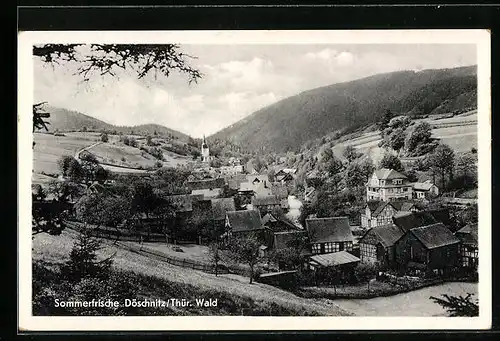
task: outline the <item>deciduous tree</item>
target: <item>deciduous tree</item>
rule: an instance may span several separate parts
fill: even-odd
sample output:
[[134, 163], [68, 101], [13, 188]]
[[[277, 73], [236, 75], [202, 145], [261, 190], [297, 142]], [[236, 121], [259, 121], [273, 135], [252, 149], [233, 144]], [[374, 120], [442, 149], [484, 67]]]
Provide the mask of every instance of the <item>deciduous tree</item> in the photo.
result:
[[244, 237], [236, 237], [231, 240], [229, 247], [231, 253], [231, 257], [236, 260], [249, 266], [250, 270], [249, 275], [249, 283], [252, 284], [255, 273], [255, 268], [259, 261], [261, 260], [260, 251], [259, 249], [261, 244], [258, 239], [255, 235], [250, 234]]
[[381, 160], [378, 168], [382, 168], [393, 169], [399, 172], [404, 172], [404, 168], [402, 164], [400, 159], [395, 155], [394, 154], [386, 153]]

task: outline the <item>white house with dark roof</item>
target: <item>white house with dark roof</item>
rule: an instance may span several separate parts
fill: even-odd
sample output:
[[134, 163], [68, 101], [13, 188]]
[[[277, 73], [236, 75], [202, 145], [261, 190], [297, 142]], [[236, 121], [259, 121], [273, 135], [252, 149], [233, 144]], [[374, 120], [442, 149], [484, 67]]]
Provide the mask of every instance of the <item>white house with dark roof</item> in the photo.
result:
[[417, 199], [426, 199], [435, 197], [439, 195], [439, 189], [431, 180], [427, 180], [424, 182], [416, 182], [412, 184], [413, 186], [413, 197]]
[[374, 172], [366, 185], [367, 195], [367, 201], [379, 200], [384, 201], [392, 201], [411, 200], [413, 196], [412, 191], [413, 187], [406, 176], [392, 169], [382, 168]]
[[350, 226], [348, 217], [330, 217], [326, 218], [310, 218], [306, 219], [306, 227], [311, 245], [312, 254], [321, 254], [337, 252], [345, 250], [350, 251], [352, 250], [354, 238]]

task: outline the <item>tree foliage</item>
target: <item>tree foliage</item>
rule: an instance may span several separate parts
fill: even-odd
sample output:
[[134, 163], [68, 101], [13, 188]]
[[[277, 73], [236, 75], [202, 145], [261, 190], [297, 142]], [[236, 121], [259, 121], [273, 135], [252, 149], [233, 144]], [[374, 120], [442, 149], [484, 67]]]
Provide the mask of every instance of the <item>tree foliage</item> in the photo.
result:
[[390, 153], [385, 153], [380, 162], [379, 167], [380, 168], [394, 169], [395, 170], [399, 172], [404, 172], [404, 168], [402, 164], [400, 159], [395, 155]]
[[229, 248], [232, 258], [237, 261], [245, 264], [249, 266], [250, 270], [249, 277], [249, 283], [251, 284], [255, 275], [255, 268], [259, 261], [261, 260], [260, 251], [259, 249], [261, 244], [258, 239], [255, 235], [250, 234], [245, 236], [232, 238], [229, 245]]
[[349, 145], [345, 147], [342, 154], [345, 159], [349, 162], [351, 162], [360, 157], [362, 155], [351, 145]]
[[439, 144], [433, 152], [427, 156], [427, 163], [434, 174], [440, 174], [442, 183], [442, 188], [446, 188], [446, 175], [450, 180], [453, 176], [454, 164], [454, 152], [452, 148], [445, 144]]
[[461, 296], [454, 296], [446, 294], [442, 294], [442, 298], [431, 296], [430, 299], [436, 303], [442, 306], [448, 312], [450, 317], [460, 317], [458, 316], [470, 317], [479, 316], [479, 306], [477, 300], [474, 302], [472, 299], [472, 293], [467, 293], [466, 297], [459, 295]]

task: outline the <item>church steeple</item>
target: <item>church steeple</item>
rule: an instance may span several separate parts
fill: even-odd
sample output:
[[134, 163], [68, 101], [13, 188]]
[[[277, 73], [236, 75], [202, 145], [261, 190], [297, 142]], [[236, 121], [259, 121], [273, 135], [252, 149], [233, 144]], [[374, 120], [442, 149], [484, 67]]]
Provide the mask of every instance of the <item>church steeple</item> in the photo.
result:
[[202, 161], [204, 162], [208, 162], [209, 160], [209, 149], [208, 145], [206, 141], [205, 135], [203, 135], [203, 141], [201, 147], [201, 151]]

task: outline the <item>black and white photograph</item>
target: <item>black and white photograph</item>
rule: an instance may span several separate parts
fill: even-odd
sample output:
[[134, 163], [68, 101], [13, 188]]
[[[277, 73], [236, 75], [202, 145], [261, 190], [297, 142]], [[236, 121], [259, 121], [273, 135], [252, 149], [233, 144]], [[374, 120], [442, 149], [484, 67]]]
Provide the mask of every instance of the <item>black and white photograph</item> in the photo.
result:
[[485, 328], [491, 324], [490, 166], [490, 36], [486, 30], [358, 31], [25, 32], [19, 35], [19, 219], [19, 294], [20, 323], [24, 330], [94, 330], [141, 328], [160, 330], [302, 329]]

